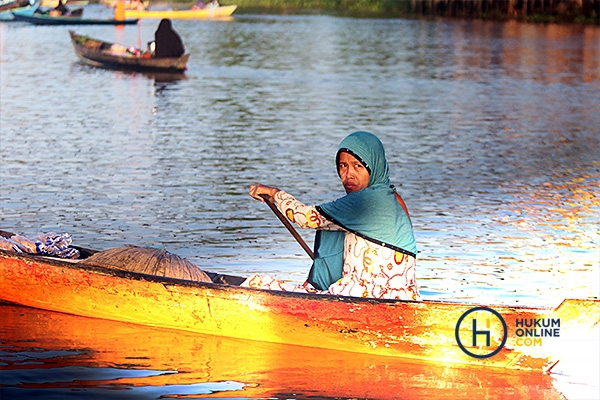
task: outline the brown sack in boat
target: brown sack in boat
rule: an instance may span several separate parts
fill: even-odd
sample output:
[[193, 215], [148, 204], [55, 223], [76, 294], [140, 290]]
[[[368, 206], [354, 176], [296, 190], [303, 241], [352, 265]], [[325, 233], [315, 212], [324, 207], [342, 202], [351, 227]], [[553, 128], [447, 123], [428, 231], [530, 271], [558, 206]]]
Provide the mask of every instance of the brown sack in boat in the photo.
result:
[[129, 245], [110, 249], [96, 253], [80, 263], [95, 265], [127, 271], [159, 276], [197, 281], [198, 282], [213, 282], [202, 270], [192, 263], [178, 256], [163, 250]]

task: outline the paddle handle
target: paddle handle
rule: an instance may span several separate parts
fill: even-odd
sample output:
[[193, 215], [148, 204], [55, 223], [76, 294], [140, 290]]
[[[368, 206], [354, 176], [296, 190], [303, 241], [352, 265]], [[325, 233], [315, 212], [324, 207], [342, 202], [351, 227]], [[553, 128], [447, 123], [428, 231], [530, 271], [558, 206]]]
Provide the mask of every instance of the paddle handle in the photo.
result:
[[272, 200], [271, 195], [263, 194], [258, 195], [263, 199], [268, 206], [284, 225], [301, 246], [310, 257], [313, 261], [315, 257], [312, 250], [303, 239], [296, 230], [291, 223], [279, 210], [275, 205]]

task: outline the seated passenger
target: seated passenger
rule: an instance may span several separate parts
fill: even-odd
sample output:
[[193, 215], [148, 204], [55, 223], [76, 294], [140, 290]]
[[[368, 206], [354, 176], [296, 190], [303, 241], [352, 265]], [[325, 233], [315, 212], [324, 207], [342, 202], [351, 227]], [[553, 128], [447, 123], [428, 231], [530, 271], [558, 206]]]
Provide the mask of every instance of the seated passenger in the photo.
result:
[[389, 169], [383, 145], [375, 135], [367, 132], [355, 132], [344, 139], [340, 144], [336, 157], [337, 172], [347, 194], [337, 200], [316, 206], [305, 205], [283, 190], [259, 184], [252, 185], [249, 193], [253, 198], [263, 201], [261, 195], [269, 195], [280, 212], [301, 228], [317, 229], [315, 241], [315, 258], [306, 283], [302, 285], [291, 284], [272, 277], [256, 274], [248, 278], [241, 286], [254, 288], [386, 299], [421, 300], [415, 278], [416, 258], [417, 250], [411, 221], [406, 206], [394, 186], [390, 184]]
[[201, 0], [198, 0], [191, 8], [191, 10], [198, 10], [206, 8], [206, 4]]
[[70, 14], [70, 10], [67, 6], [63, 4], [62, 0], [59, 0], [58, 4], [50, 13], [51, 16], [67, 16]]
[[154, 57], [181, 57], [185, 52], [184, 46], [180, 36], [172, 28], [172, 24], [170, 19], [162, 19], [156, 32], [155, 33], [155, 46]]
[[126, 15], [125, 8], [125, 3], [121, 0], [117, 0], [114, 5], [114, 19], [118, 21], [121, 21], [125, 20]]

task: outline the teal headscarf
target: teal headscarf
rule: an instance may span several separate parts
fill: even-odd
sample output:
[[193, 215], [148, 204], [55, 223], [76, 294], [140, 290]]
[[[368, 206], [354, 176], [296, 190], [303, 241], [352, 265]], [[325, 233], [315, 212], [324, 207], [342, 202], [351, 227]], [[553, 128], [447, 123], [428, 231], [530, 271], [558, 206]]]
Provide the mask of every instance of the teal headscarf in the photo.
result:
[[[359, 131], [349, 135], [340, 143], [336, 158], [336, 168], [342, 151], [351, 154], [363, 164], [370, 174], [368, 187], [356, 192], [350, 193], [334, 201], [317, 206], [317, 210], [327, 219], [349, 231], [370, 241], [416, 258], [417, 250], [410, 218], [396, 197], [395, 188], [390, 185], [389, 170], [382, 142], [370, 132]], [[324, 290], [342, 277], [343, 269], [344, 237], [346, 232], [336, 231], [318, 230], [315, 240], [315, 258], [307, 280], [318, 289]]]

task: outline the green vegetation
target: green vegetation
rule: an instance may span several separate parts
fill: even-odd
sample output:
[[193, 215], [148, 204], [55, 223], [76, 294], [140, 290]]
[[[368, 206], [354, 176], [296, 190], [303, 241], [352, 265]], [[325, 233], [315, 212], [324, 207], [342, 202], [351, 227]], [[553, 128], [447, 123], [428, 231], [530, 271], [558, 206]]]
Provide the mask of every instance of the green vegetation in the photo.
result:
[[268, 13], [302, 14], [319, 12], [320, 13], [357, 16], [396, 17], [410, 14], [411, 0], [222, 0], [220, 4], [237, 4], [240, 10], [245, 12]]
[[313, 13], [332, 14], [346, 16], [402, 18], [413, 17], [417, 18], [432, 17], [474, 18], [496, 20], [516, 20], [534, 22], [561, 22], [595, 24], [600, 24], [600, 0], [219, 0], [222, 5], [236, 4], [240, 13], [302, 14]]

